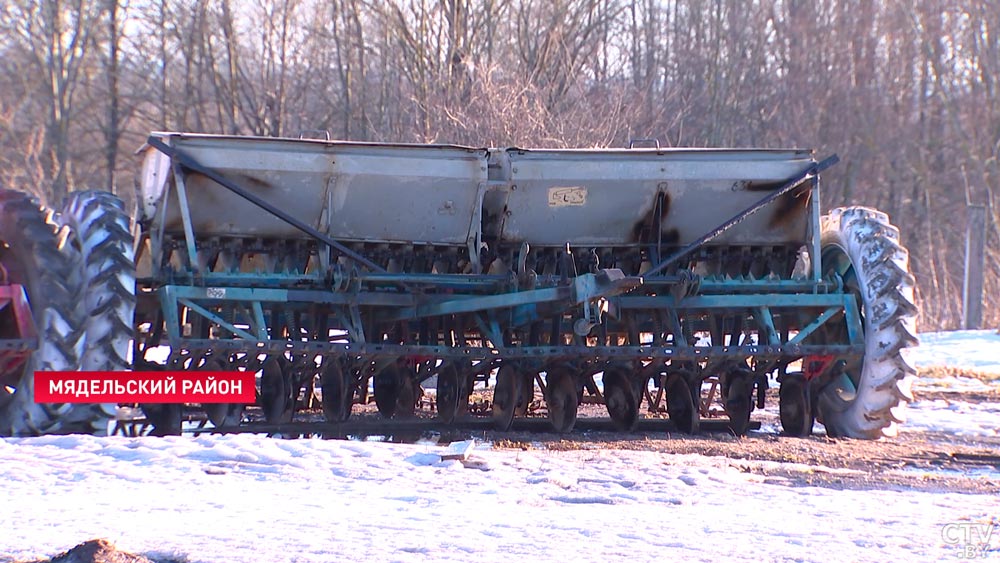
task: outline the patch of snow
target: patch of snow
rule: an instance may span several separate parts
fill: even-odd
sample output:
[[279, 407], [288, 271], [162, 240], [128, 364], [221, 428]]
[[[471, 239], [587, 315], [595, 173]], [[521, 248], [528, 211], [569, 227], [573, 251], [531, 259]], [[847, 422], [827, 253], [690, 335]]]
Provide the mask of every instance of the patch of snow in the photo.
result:
[[[987, 495], [883, 490], [858, 491], [786, 486], [784, 478], [759, 476], [738, 465], [773, 463], [700, 456], [612, 450], [544, 451], [494, 451], [477, 448], [467, 462], [440, 460], [444, 447], [377, 442], [270, 439], [251, 435], [144, 438], [60, 436], [0, 440], [0, 559], [29, 560], [51, 556], [90, 538], [106, 537], [126, 551], [199, 562], [372, 560], [408, 561], [651, 561], [664, 556], [686, 561], [904, 561], [938, 561], [957, 557], [961, 547], [947, 543], [944, 527], [957, 522], [988, 522], [997, 515], [996, 499]], [[1000, 337], [989, 331], [921, 334], [922, 346], [907, 352], [918, 367], [945, 366], [1000, 373]], [[953, 401], [919, 401], [911, 405], [903, 432], [941, 431], [961, 435], [996, 435], [1000, 404]], [[968, 378], [927, 378], [922, 384], [955, 390], [991, 390], [997, 386]], [[829, 469], [781, 463], [783, 470], [822, 471]], [[1000, 533], [995, 533], [991, 547], [1000, 550]], [[984, 472], [983, 478], [996, 479], [995, 472]]]
[[899, 427], [902, 432], [922, 432], [931, 431], [963, 436], [998, 436], [1000, 424], [1000, 403], [992, 402], [971, 403], [963, 401], [938, 400], [918, 401], [910, 404], [907, 410], [907, 421]]
[[946, 523], [984, 519], [996, 513], [995, 497], [945, 493], [838, 490], [770, 484], [733, 466], [724, 458], [628, 451], [475, 451], [488, 470], [464, 469], [459, 461], [439, 462], [440, 448], [399, 444], [309, 440], [279, 440], [239, 435], [190, 438], [128, 438], [52, 437], [0, 440], [0, 486], [5, 498], [0, 515], [0, 553], [26, 560], [48, 556], [91, 538], [104, 536], [130, 552], [171, 553], [195, 562], [375, 560], [380, 561], [580, 561], [655, 560], [668, 548], [673, 558], [689, 561], [830, 560], [913, 560], [933, 561], [952, 556], [955, 548], [944, 543], [941, 531]]
[[919, 335], [920, 345], [903, 351], [904, 356], [910, 363], [919, 368], [942, 366], [1000, 374], [1000, 334], [993, 330], [975, 330], [973, 331], [955, 331], [924, 333]]

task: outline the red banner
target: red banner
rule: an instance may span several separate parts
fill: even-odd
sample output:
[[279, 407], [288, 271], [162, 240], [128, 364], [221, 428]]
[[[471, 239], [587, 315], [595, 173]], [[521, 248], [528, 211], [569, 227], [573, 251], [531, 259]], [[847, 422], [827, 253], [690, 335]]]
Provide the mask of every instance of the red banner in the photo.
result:
[[40, 403], [251, 403], [255, 401], [255, 376], [254, 372], [222, 371], [90, 372], [50, 372], [35, 372], [35, 402]]

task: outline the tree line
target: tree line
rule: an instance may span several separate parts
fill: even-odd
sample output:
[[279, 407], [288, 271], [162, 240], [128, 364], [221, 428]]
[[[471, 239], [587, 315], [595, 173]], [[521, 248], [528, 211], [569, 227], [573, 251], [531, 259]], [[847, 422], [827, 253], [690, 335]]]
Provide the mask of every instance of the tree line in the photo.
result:
[[657, 138], [663, 146], [804, 147], [841, 155], [842, 163], [823, 175], [823, 206], [867, 205], [884, 209], [901, 229], [918, 280], [922, 330], [959, 327], [968, 203], [988, 205], [985, 322], [1000, 325], [1000, 3], [987, 0], [923, 0], [911, 3], [876, 0], [107, 0], [6, 0], [0, 8], [0, 170], [5, 186], [28, 191], [53, 204], [74, 189], [110, 189], [131, 200], [137, 167], [133, 153], [151, 129], [292, 137], [326, 130], [337, 139], [553, 147], [626, 146], [631, 138]]

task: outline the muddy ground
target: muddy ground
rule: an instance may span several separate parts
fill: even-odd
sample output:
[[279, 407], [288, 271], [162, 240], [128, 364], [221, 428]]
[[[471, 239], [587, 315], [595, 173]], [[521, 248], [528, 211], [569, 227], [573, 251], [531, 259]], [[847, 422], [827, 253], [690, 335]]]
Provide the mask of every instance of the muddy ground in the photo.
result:
[[[495, 432], [491, 430], [403, 433], [394, 436], [352, 435], [353, 439], [387, 439], [391, 441], [426, 443], [431, 440], [440, 443], [471, 438], [491, 444], [496, 450], [636, 450], [680, 454], [696, 454], [728, 458], [733, 466], [747, 472], [765, 476], [765, 481], [793, 486], [818, 486], [842, 489], [883, 489], [941, 491], [1000, 495], [1000, 436], [965, 436], [905, 428], [898, 437], [874, 441], [826, 438], [819, 424], [812, 438], [781, 437], [777, 406], [777, 389], [769, 389], [766, 401], [768, 408], [754, 411], [751, 418], [761, 429], [740, 438], [726, 431], [724, 417], [702, 424], [717, 429], [690, 435], [664, 430], [623, 433], [579, 429], [590, 426], [586, 419], [607, 418], [605, 406], [593, 404], [581, 405], [576, 431], [566, 434], [526, 431]], [[993, 390], [976, 392], [915, 391], [917, 400], [943, 400], [969, 403], [1000, 402], [999, 383]], [[355, 408], [352, 421], [383, 422], [373, 404]], [[486, 418], [490, 415], [489, 392], [477, 392], [473, 397], [473, 411]], [[536, 393], [530, 418], [536, 419], [535, 428], [545, 428], [546, 412], [540, 394]], [[427, 394], [416, 414], [416, 419], [434, 419], [433, 395]], [[667, 416], [642, 413], [641, 418], [659, 418]], [[322, 415], [317, 412], [312, 416], [321, 421]]]
[[[353, 429], [339, 435], [317, 432], [319, 436], [424, 443], [473, 439], [491, 444], [497, 450], [637, 450], [679, 454], [696, 454], [728, 458], [732, 465], [744, 471], [765, 476], [767, 481], [793, 486], [818, 486], [845, 489], [885, 489], [942, 491], [1000, 495], [1000, 436], [964, 436], [902, 427], [900, 436], [876, 441], [826, 438], [818, 424], [812, 438], [795, 438], [780, 436], [777, 389], [767, 390], [767, 409], [754, 411], [750, 420], [761, 428], [741, 438], [726, 431], [724, 416], [701, 426], [717, 428], [691, 436], [667, 430], [633, 432], [587, 431], [580, 428], [602, 426], [586, 419], [608, 419], [604, 405], [586, 404], [580, 407], [577, 429], [568, 435], [534, 431], [547, 426], [545, 407], [537, 391], [530, 416], [532, 431], [490, 431], [490, 391], [476, 392], [472, 398], [472, 412], [477, 415], [477, 430], [461, 429], [450, 430], [434, 423], [433, 393], [425, 394], [413, 419], [440, 428], [440, 432], [410, 431], [388, 436], [378, 435], [386, 430], [357, 431], [358, 426], [389, 424], [377, 413], [374, 403], [355, 408], [349, 423]], [[915, 390], [917, 400], [942, 400], [969, 403], [1000, 402], [1000, 379], [984, 380], [992, 390], [972, 392], [953, 392], [945, 390]], [[297, 414], [296, 421], [307, 424], [323, 422], [319, 408]], [[264, 423], [256, 408], [248, 411], [249, 419]], [[645, 413], [645, 404], [640, 418], [666, 418]], [[977, 376], [950, 371], [944, 375]], [[295, 436], [281, 428], [277, 435]]]
[[[496, 433], [492, 437], [496, 449], [613, 449], [655, 451], [674, 454], [696, 454], [729, 458], [732, 465], [744, 471], [769, 477], [765, 481], [795, 486], [818, 486], [842, 489], [884, 489], [942, 491], [1000, 495], [1000, 436], [960, 436], [943, 432], [907, 431], [905, 426], [898, 437], [873, 441], [829, 438], [820, 434], [807, 438], [792, 438], [779, 435], [773, 430], [780, 427], [777, 415], [769, 410], [753, 412], [752, 419], [761, 423], [765, 431], [751, 431], [747, 436], [738, 437], [726, 432], [703, 433], [693, 436], [675, 433], [637, 433], [627, 434], [600, 432], [575, 433], [569, 436], [552, 434]], [[918, 392], [918, 400], [940, 399], [973, 403], [1000, 402], [1000, 388], [989, 392], [968, 393]], [[586, 414], [602, 414], [597, 406], [584, 406]], [[777, 397], [768, 396], [768, 404], [776, 404]]]

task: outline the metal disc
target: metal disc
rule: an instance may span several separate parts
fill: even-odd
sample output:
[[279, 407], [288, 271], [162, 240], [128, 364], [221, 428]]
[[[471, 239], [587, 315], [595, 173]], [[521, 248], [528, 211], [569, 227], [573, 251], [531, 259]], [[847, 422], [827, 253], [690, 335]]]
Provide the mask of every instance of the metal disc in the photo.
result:
[[607, 410], [616, 428], [622, 431], [630, 431], [634, 428], [638, 418], [639, 398], [626, 368], [620, 367], [610, 367], [605, 370], [603, 377], [604, 389], [604, 397]]
[[373, 389], [376, 405], [379, 412], [384, 418], [391, 418], [396, 414], [398, 401], [400, 394], [400, 376], [398, 367], [394, 364], [381, 370], [374, 378]]
[[779, 392], [779, 412], [783, 433], [788, 436], [803, 437], [811, 435], [813, 429], [814, 419], [812, 406], [807, 382], [802, 374], [790, 373], [782, 376]]
[[278, 358], [270, 358], [262, 365], [261, 386], [259, 404], [262, 409], [266, 421], [270, 423], [289, 422], [291, 418], [290, 382], [287, 377]]
[[439, 418], [446, 423], [450, 423], [454, 421], [458, 412], [458, 404], [460, 399], [459, 386], [459, 375], [457, 370], [452, 363], [442, 367], [438, 374], [437, 385], [437, 395], [436, 399]]
[[751, 378], [738, 369], [737, 371], [729, 373], [725, 407], [730, 419], [729, 429], [737, 436], [745, 435], [749, 427], [750, 415], [753, 405], [751, 396], [752, 386]]
[[346, 421], [350, 417], [353, 400], [353, 395], [339, 363], [335, 358], [325, 358], [320, 381], [322, 396], [321, 403], [325, 418], [327, 422], [338, 423]]
[[519, 389], [520, 399], [515, 409], [515, 416], [526, 416], [534, 394], [534, 381], [535, 373], [528, 371], [524, 371], [520, 377], [520, 387]]
[[182, 428], [181, 424], [183, 405], [172, 403], [170, 404], [143, 404], [142, 408], [147, 420], [153, 426], [150, 436], [158, 436], [181, 435]]
[[[231, 426], [238, 426], [241, 422], [244, 405], [240, 403], [205, 403], [202, 407], [211, 423], [216, 427]], [[229, 369], [227, 363], [220, 358], [209, 357], [201, 369], [203, 371], [225, 371]]]
[[563, 433], [572, 431], [576, 421], [580, 387], [569, 367], [559, 367], [548, 371], [547, 378], [546, 399], [549, 420], [556, 432]]
[[398, 391], [396, 407], [394, 418], [408, 418], [414, 416], [417, 402], [422, 394], [422, 391], [416, 379], [416, 373], [409, 368], [397, 366], [398, 380]]
[[519, 388], [521, 387], [522, 376], [512, 364], [505, 364], [499, 368], [493, 396], [493, 417], [495, 429], [499, 431], [506, 431], [510, 429], [520, 400]]
[[700, 415], [694, 393], [683, 374], [675, 373], [667, 377], [665, 384], [666, 404], [669, 418], [674, 424], [679, 432], [690, 434], [697, 433], [700, 425]]

